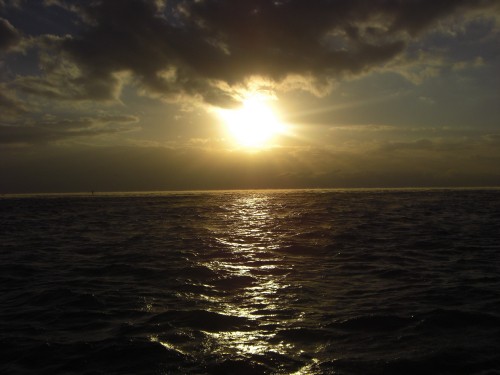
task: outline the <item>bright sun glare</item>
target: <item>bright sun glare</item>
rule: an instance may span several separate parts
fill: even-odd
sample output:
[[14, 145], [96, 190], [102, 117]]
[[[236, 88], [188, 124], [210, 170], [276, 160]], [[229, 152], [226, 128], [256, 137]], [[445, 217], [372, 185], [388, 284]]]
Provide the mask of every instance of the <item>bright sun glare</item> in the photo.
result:
[[280, 121], [268, 103], [268, 98], [255, 95], [248, 98], [243, 101], [242, 107], [231, 110], [224, 109], [219, 111], [220, 116], [224, 122], [229, 132], [237, 144], [243, 147], [250, 148], [261, 148], [266, 146], [276, 134], [284, 133], [285, 129], [285, 125]]

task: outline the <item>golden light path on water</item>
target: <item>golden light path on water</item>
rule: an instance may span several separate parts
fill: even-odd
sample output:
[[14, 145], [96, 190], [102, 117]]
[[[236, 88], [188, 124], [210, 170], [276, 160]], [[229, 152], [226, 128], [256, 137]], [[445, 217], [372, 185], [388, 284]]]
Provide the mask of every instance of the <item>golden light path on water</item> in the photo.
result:
[[[277, 248], [279, 244], [272, 229], [274, 220], [273, 215], [267, 201], [268, 196], [254, 196], [242, 196], [231, 204], [229, 214], [233, 217], [228, 221], [233, 223], [232, 228], [215, 228], [215, 236], [220, 243], [231, 248], [233, 256], [224, 260], [211, 261], [207, 266], [216, 271], [222, 271], [241, 276], [252, 276], [256, 270], [266, 268], [270, 271], [279, 265], [262, 265], [257, 262], [263, 255], [268, 262], [271, 250]], [[257, 311], [254, 306], [265, 306], [269, 309], [275, 310], [279, 309], [280, 299], [280, 290], [287, 286], [283, 281], [284, 275], [277, 277], [262, 275], [257, 285], [247, 287], [244, 291], [244, 303], [240, 305], [236, 304], [225, 304], [225, 301], [214, 301], [220, 303], [220, 312], [229, 315], [261, 320], [266, 318]], [[274, 351], [281, 354], [287, 350], [281, 345], [270, 345], [269, 340], [273, 334], [263, 331], [235, 331], [211, 333], [223, 347], [245, 354], [263, 354], [269, 351]], [[273, 259], [277, 264], [281, 259]], [[271, 321], [273, 317], [266, 316]]]
[[[297, 324], [304, 319], [304, 313], [295, 314], [286, 312], [290, 309], [289, 303], [290, 293], [286, 290], [291, 287], [286, 277], [293, 271], [293, 264], [284, 261], [284, 256], [276, 251], [282, 245], [287, 234], [286, 223], [277, 211], [276, 203], [270, 196], [263, 193], [230, 195], [216, 218], [212, 217], [206, 227], [217, 244], [228, 251], [214, 258], [202, 259], [197, 266], [206, 267], [220, 275], [230, 275], [230, 278], [244, 281], [242, 285], [234, 286], [234, 290], [216, 295], [192, 295], [193, 299], [206, 301], [209, 305], [208, 311], [226, 316], [243, 318], [255, 323], [252, 328], [241, 330], [202, 331], [211, 340], [210, 353], [226, 356], [237, 356], [242, 357], [276, 355], [299, 354], [303, 351], [286, 342], [273, 340], [276, 331], [271, 327], [286, 327], [292, 324]], [[310, 363], [293, 374], [307, 374], [311, 365], [317, 361], [310, 357]], [[156, 337], [150, 338], [170, 349], [176, 349], [171, 343], [163, 342]], [[213, 284], [203, 286], [213, 288]]]

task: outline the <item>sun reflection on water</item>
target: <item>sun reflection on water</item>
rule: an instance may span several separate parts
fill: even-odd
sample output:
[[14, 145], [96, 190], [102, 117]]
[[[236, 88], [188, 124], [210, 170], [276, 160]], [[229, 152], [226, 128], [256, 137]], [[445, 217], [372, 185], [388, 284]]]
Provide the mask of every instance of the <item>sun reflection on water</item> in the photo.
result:
[[[287, 236], [290, 236], [286, 220], [288, 212], [282, 201], [272, 194], [258, 193], [229, 193], [213, 203], [216, 207], [206, 217], [202, 227], [203, 233], [200, 249], [193, 261], [193, 267], [205, 274], [192, 277], [191, 289], [179, 292], [179, 296], [190, 303], [196, 310], [210, 313], [198, 318], [210, 320], [192, 325], [180, 319], [179, 329], [184, 330], [194, 329], [203, 336], [195, 343], [178, 344], [168, 341], [168, 337], [151, 337], [152, 341], [158, 342], [166, 348], [179, 351], [203, 353], [210, 356], [216, 355], [222, 358], [245, 358], [250, 360], [283, 356], [296, 359], [303, 351], [288, 340], [280, 337], [278, 333], [301, 325], [305, 318], [304, 311], [297, 307], [296, 301], [302, 287], [292, 276], [296, 265], [282, 250], [286, 245]], [[307, 355], [302, 358], [308, 363], [313, 358]], [[299, 369], [295, 368], [296, 374], [307, 373]]]
[[228, 251], [229, 256], [224, 256], [204, 262], [203, 265], [220, 274], [241, 277], [248, 277], [251, 282], [226, 295], [212, 298], [214, 312], [245, 318], [255, 323], [257, 329], [223, 332], [213, 332], [207, 333], [219, 344], [217, 351], [242, 355], [263, 354], [267, 352], [285, 353], [288, 349], [285, 344], [269, 343], [275, 333], [269, 327], [280, 322], [276, 312], [285, 307], [280, 297], [281, 290], [288, 287], [286, 276], [291, 270], [284, 266], [282, 256], [273, 251], [280, 247], [280, 239], [276, 232], [278, 222], [273, 211], [273, 203], [268, 195], [262, 194], [236, 196], [224, 206], [227, 210], [222, 218], [217, 218], [218, 225], [211, 227], [212, 234], [220, 246]]

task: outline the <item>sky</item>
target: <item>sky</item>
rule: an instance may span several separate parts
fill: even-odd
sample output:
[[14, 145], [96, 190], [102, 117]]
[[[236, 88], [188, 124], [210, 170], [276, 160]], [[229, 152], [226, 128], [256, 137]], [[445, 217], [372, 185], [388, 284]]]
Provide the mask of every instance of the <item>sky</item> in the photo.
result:
[[327, 188], [500, 186], [500, 2], [496, 0], [49, 0], [0, 0], [0, 193], [276, 188]]

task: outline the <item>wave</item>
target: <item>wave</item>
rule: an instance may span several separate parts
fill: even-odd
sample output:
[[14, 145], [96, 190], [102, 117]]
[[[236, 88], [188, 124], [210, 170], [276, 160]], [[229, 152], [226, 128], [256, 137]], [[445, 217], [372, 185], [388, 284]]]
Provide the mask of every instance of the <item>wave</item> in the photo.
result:
[[171, 310], [156, 315], [149, 319], [148, 323], [161, 324], [166, 323], [174, 327], [187, 327], [202, 330], [215, 332], [220, 331], [249, 330], [254, 324], [252, 321], [246, 318], [237, 316], [233, 316], [205, 310]]

